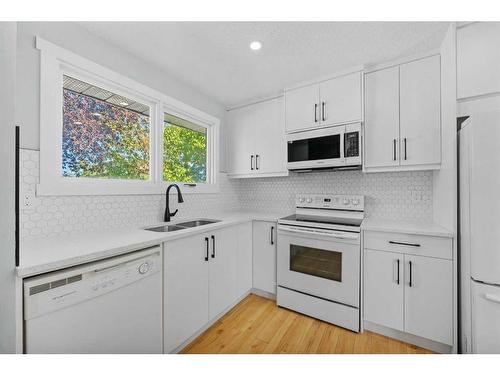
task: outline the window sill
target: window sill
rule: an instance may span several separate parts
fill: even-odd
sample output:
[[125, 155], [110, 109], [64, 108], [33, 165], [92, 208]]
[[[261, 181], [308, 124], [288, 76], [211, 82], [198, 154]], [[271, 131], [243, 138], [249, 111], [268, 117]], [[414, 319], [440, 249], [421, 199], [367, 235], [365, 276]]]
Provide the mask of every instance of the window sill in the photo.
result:
[[[160, 195], [165, 193], [169, 183], [163, 183], [140, 182], [107, 180], [99, 181], [74, 181], [62, 179], [53, 183], [42, 183], [37, 185], [36, 190], [37, 196], [87, 196], [128, 195]], [[219, 184], [199, 184], [195, 186], [189, 186], [179, 183], [182, 194], [214, 194], [220, 192]]]

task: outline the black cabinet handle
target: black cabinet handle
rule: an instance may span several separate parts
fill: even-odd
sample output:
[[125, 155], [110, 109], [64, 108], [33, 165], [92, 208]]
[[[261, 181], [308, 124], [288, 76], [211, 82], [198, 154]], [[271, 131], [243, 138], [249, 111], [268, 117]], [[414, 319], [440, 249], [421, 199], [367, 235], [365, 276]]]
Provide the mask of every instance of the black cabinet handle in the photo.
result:
[[254, 155], [251, 155], [251, 170], [254, 170], [253, 163], [253, 161]]
[[215, 258], [216, 245], [215, 236], [213, 235], [211, 235], [212, 243], [212, 252], [211, 257], [214, 258]]
[[327, 120], [325, 118], [325, 105], [326, 105], [324, 101], [322, 103], [322, 121], [323, 121]]
[[273, 245], [274, 245], [274, 226], [271, 226], [270, 231], [270, 244]]
[[400, 261], [401, 260], [397, 259], [397, 283], [399, 286], [400, 282]]
[[408, 246], [416, 247], [420, 247], [422, 245], [415, 243], [409, 243], [394, 241], [387, 241], [391, 244], [401, 245]]
[[413, 262], [409, 261], [409, 287], [412, 287], [412, 263]]
[[314, 122], [316, 123], [318, 121], [317, 118], [317, 112], [318, 104], [315, 103], [314, 108]]
[[259, 156], [258, 153], [255, 157], [255, 161], [256, 159], [255, 164], [256, 170], [259, 170], [259, 166], [258, 159], [259, 161]]
[[394, 139], [393, 142], [393, 160], [396, 161], [396, 139]]
[[404, 138], [404, 160], [407, 160], [407, 138]]
[[206, 247], [206, 252], [205, 261], [208, 261], [209, 259], [209, 238], [207, 237], [205, 237]]

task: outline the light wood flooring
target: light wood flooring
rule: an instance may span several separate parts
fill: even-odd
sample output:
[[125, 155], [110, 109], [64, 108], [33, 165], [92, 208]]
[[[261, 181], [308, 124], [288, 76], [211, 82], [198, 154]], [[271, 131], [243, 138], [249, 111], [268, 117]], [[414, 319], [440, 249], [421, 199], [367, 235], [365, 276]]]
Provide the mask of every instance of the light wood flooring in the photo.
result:
[[190, 354], [236, 354], [255, 353], [322, 354], [346, 353], [355, 354], [417, 354], [432, 353], [427, 350], [367, 331], [361, 334], [353, 332], [277, 306], [275, 301], [270, 300], [251, 294], [238, 304], [205, 332], [188, 345], [182, 352]]

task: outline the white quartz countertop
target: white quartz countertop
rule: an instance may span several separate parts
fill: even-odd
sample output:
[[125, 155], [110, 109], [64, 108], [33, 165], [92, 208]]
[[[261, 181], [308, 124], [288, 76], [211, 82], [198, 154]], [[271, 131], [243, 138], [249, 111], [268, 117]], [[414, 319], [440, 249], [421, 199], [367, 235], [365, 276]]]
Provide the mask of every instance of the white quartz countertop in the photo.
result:
[[420, 235], [447, 237], [451, 238], [454, 237], [454, 232], [444, 227], [430, 221], [396, 220], [392, 219], [370, 218], [365, 218], [360, 229], [365, 230], [388, 232], [404, 233]]
[[109, 230], [43, 238], [39, 238], [22, 241], [20, 245], [20, 264], [17, 268], [17, 275], [22, 278], [99, 260], [156, 245], [166, 241], [215, 230], [223, 227], [255, 220], [274, 221], [285, 215], [279, 214], [238, 211], [234, 212], [219, 213], [215, 215], [211, 215], [207, 218], [221, 221], [215, 223], [193, 228], [189, 228], [172, 232], [156, 232], [144, 230], [145, 228], [163, 225], [167, 225], [199, 219], [200, 218], [185, 218], [166, 223], [161, 222], [138, 228], [109, 229]]

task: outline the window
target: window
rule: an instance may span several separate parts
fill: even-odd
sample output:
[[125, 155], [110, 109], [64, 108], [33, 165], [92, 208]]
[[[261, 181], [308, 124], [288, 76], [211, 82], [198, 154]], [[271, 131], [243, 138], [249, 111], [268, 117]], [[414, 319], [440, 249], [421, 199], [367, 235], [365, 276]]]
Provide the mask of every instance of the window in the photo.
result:
[[150, 180], [150, 129], [149, 106], [132, 100], [68, 76], [63, 75], [63, 121], [62, 144], [62, 175], [66, 177], [82, 177]]
[[207, 179], [207, 129], [204, 127], [165, 112], [164, 117], [163, 142], [163, 180], [188, 183], [205, 183]]
[[209, 115], [117, 73], [54, 45], [37, 37], [36, 46], [41, 51], [40, 120], [40, 183], [37, 188], [37, 195], [160, 194], [164, 193], [167, 185], [171, 183], [179, 183], [184, 193], [217, 192], [217, 147], [219, 120]]

